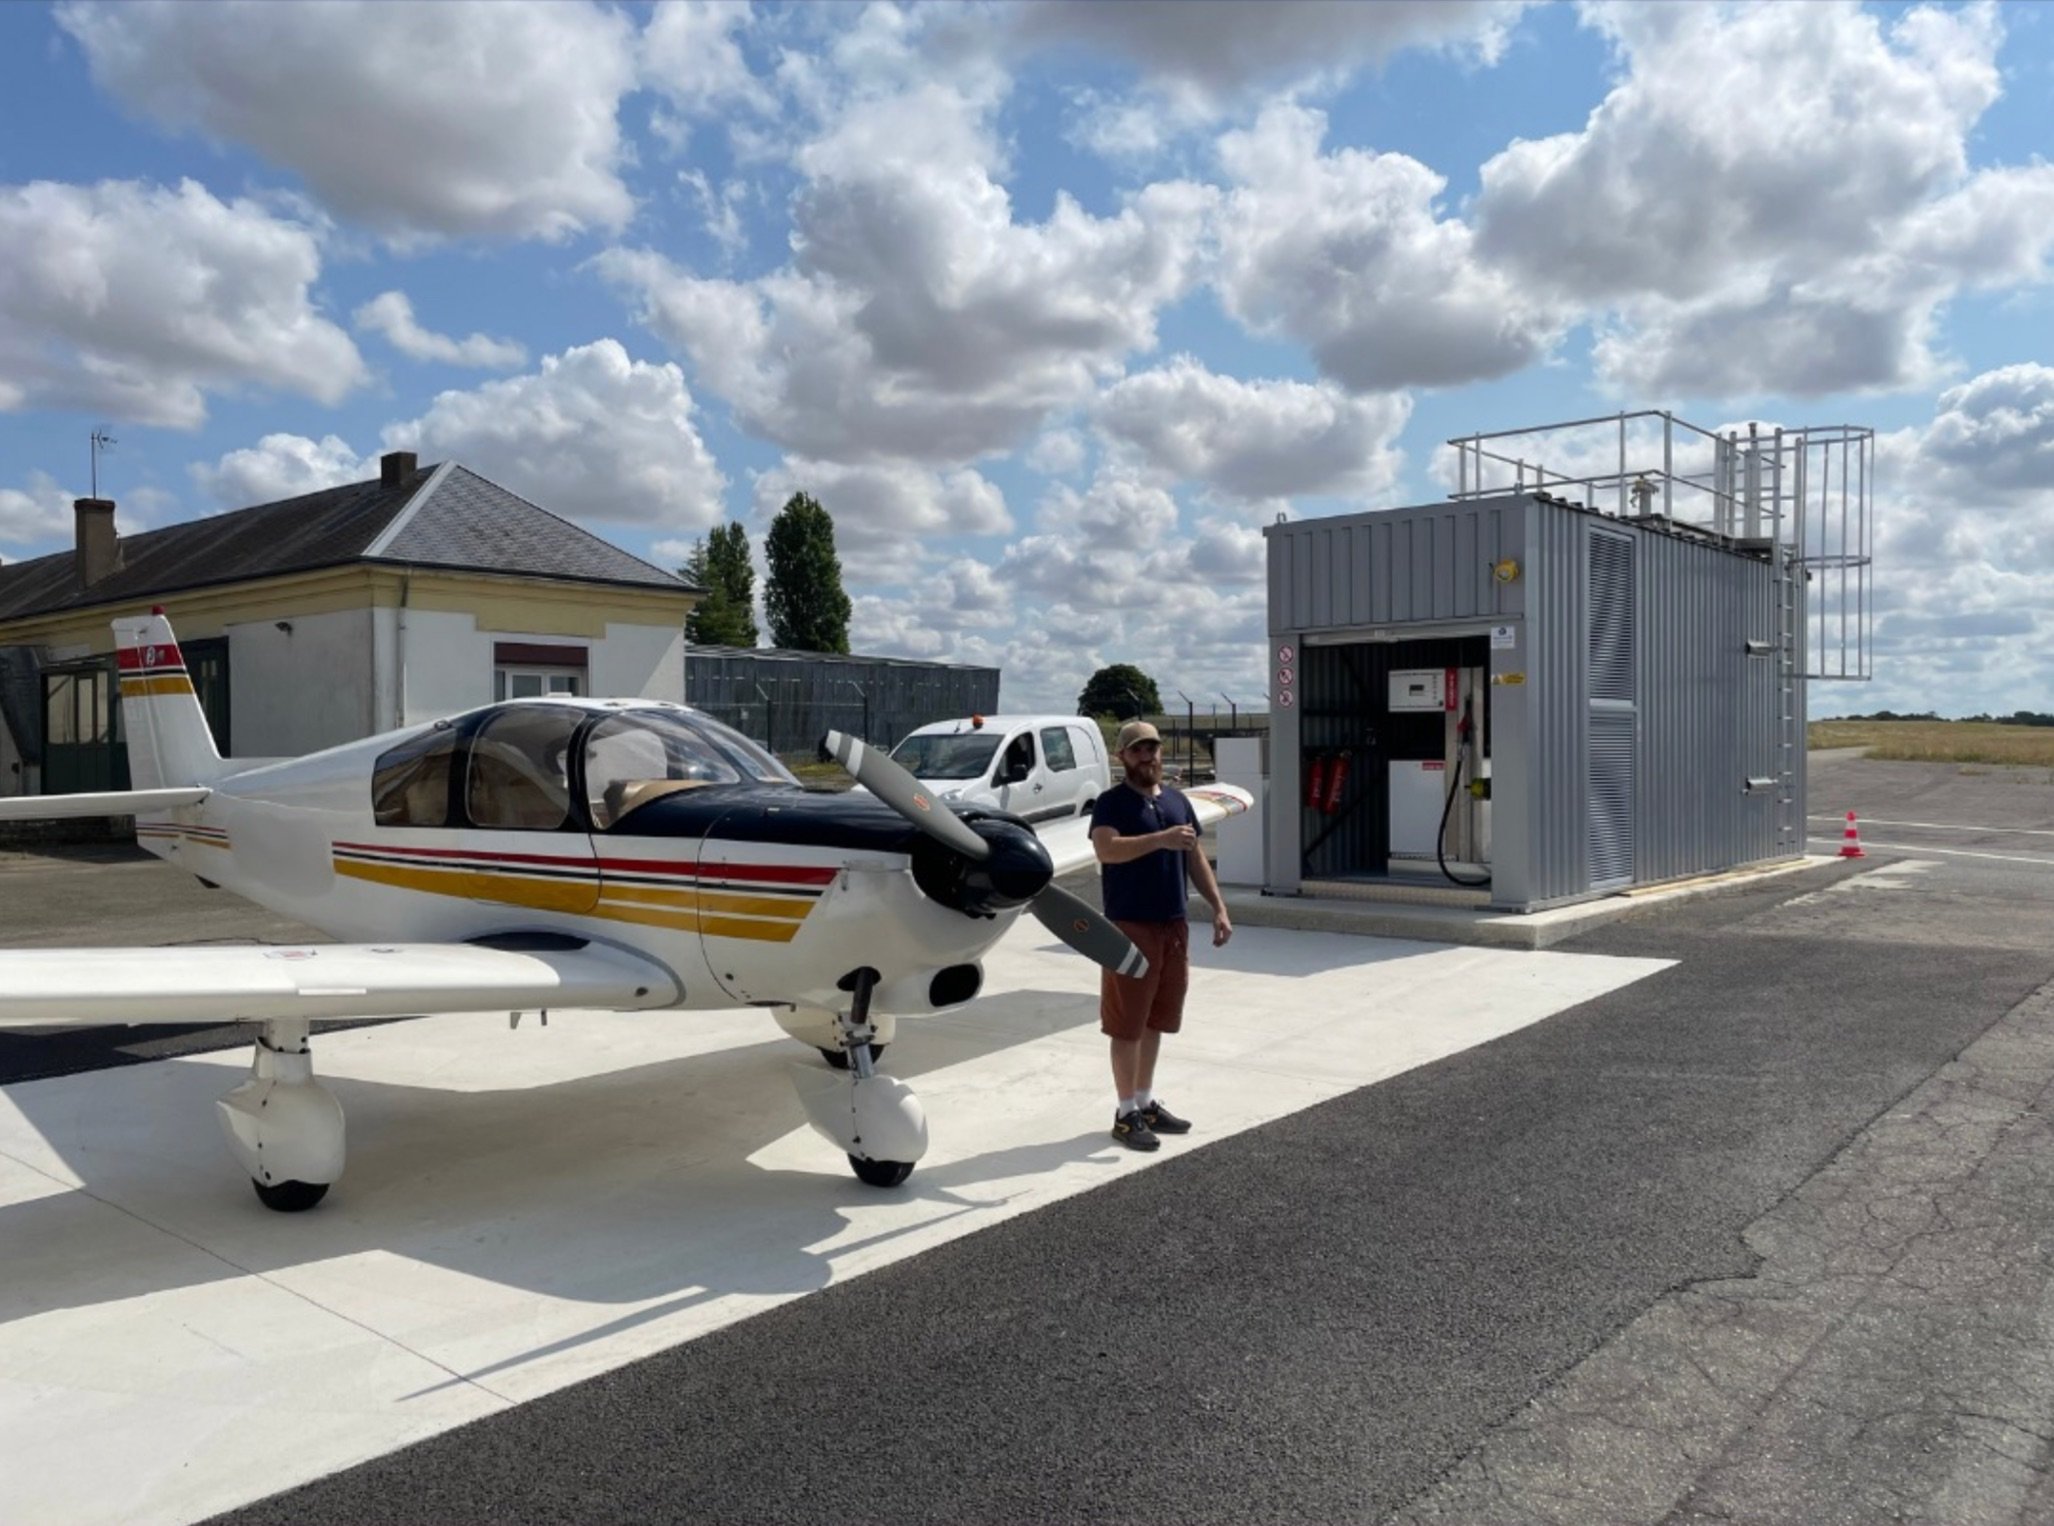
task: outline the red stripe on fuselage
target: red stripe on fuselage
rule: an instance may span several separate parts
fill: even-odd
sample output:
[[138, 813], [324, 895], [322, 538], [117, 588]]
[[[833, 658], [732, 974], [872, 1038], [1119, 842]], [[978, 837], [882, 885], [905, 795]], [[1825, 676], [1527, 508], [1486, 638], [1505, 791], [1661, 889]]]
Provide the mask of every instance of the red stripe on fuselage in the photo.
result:
[[603, 871], [680, 874], [766, 881], [782, 880], [793, 884], [824, 885], [830, 883], [841, 872], [838, 866], [780, 865], [756, 865], [720, 862], [619, 859], [608, 858], [597, 861]]
[[837, 866], [789, 865], [761, 865], [688, 861], [580, 857], [496, 852], [476, 850], [336, 842], [336, 850], [436, 860], [453, 859], [616, 871], [620, 873], [670, 874], [805, 885], [827, 885], [841, 872]]

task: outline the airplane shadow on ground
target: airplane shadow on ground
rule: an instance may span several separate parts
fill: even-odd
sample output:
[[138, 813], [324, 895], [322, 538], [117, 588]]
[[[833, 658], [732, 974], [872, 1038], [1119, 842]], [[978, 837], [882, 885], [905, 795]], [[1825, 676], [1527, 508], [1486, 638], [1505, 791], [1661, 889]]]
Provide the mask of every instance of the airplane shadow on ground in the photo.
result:
[[[1016, 1189], [1006, 1183], [1115, 1151], [1099, 1127], [918, 1168], [905, 1187], [884, 1191], [859, 1184], [832, 1147], [809, 1132], [785, 1067], [823, 1063], [784, 1038], [510, 1091], [453, 1091], [324, 1075], [350, 1120], [350, 1158], [344, 1178], [321, 1208], [293, 1217], [266, 1211], [242, 1182], [219, 1134], [214, 1102], [241, 1078], [234, 1066], [176, 1063], [15, 1087], [4, 1094], [85, 1185], [0, 1207], [0, 1324], [239, 1276], [307, 1273], [324, 1263], [375, 1251], [553, 1298], [603, 1304], [668, 1299], [666, 1307], [626, 1316], [629, 1324], [732, 1293], [774, 1295], [813, 1291], [831, 1280], [830, 1258], [1003, 1203]], [[1094, 996], [1019, 990], [978, 1002], [978, 1020], [925, 1045], [916, 1020], [905, 1020], [883, 1068], [903, 1080], [1097, 1023]], [[795, 1130], [805, 1131], [807, 1170], [751, 1164], [749, 1157]], [[930, 1210], [864, 1237], [848, 1234], [862, 1210], [914, 1202]], [[549, 1035], [575, 1044], [575, 1019], [558, 1018]]]
[[[884, 1192], [858, 1183], [831, 1147], [808, 1130], [786, 1068], [823, 1062], [780, 1037], [538, 1085], [468, 1092], [323, 1074], [350, 1118], [350, 1159], [345, 1177], [321, 1208], [298, 1217], [271, 1214], [242, 1183], [220, 1137], [214, 1102], [241, 1078], [238, 1065], [154, 1064], [13, 1087], [3, 1094], [85, 1185], [0, 1207], [0, 1328], [52, 1311], [85, 1308], [253, 1275], [275, 1279], [323, 1304], [347, 1308], [354, 1297], [503, 1306], [499, 1296], [464, 1295], [433, 1279], [435, 1269], [552, 1300], [635, 1308], [482, 1365], [452, 1382], [480, 1381], [727, 1297], [784, 1298], [826, 1287], [839, 1259], [862, 1257], [954, 1218], [993, 1213], [1050, 1171], [1081, 1165], [1112, 1176], [1121, 1157], [1095, 1116], [1057, 1125], [1058, 1137], [1010, 1141], [986, 1152], [922, 1165], [905, 1186]], [[1066, 1034], [1091, 1034], [1097, 1023], [1097, 994], [1028, 986], [947, 1014], [924, 1040], [921, 1019], [905, 1019], [883, 1068], [904, 1080]], [[1434, 946], [1252, 928], [1218, 951], [1194, 925], [1196, 972], [1295, 977], [1387, 964], [1438, 951]], [[542, 1042], [577, 1043], [577, 1018], [561, 1017]], [[803, 1146], [781, 1145], [767, 1165], [751, 1159], [799, 1130]], [[508, 1326], [537, 1324], [519, 1307], [509, 1307]], [[405, 1022], [374, 1042], [405, 1044]]]

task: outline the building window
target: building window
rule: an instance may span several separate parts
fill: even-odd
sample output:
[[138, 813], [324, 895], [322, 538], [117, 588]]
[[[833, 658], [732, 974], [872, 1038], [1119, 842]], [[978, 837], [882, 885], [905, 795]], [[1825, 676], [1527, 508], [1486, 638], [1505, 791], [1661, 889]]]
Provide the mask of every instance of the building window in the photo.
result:
[[560, 644], [501, 641], [495, 643], [493, 701], [534, 698], [553, 694], [583, 696], [589, 692], [587, 648]]

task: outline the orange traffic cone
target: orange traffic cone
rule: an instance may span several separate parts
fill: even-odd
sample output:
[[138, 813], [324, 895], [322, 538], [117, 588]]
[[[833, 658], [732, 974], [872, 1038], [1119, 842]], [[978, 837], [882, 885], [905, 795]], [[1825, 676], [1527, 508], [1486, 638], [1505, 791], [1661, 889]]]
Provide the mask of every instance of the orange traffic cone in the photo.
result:
[[1857, 859], [1867, 857], [1860, 842], [1856, 822], [1856, 813], [1850, 809], [1847, 813], [1842, 847], [1838, 856], [1844, 859]]

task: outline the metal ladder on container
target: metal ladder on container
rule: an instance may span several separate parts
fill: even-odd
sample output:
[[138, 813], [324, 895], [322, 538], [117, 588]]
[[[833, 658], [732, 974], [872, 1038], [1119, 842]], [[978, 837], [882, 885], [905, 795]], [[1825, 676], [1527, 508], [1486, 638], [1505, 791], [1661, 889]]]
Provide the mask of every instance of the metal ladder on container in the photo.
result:
[[1806, 847], [1805, 824], [1796, 818], [1796, 775], [1798, 750], [1808, 744], [1803, 732], [1804, 718], [1798, 714], [1797, 579], [1805, 575], [1802, 564], [1780, 540], [1775, 548], [1778, 621], [1776, 656], [1776, 688], [1774, 699], [1779, 717], [1779, 755], [1777, 761], [1778, 849], [1800, 855]]

